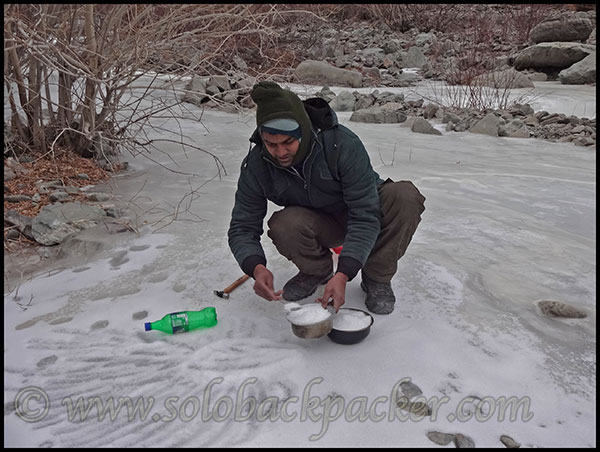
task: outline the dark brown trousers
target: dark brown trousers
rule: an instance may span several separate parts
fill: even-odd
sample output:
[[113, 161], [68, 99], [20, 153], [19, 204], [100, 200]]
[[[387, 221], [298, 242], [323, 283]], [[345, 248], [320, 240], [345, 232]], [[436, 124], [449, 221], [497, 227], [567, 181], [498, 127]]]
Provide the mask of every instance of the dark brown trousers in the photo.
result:
[[[268, 234], [279, 252], [293, 262], [301, 272], [311, 275], [322, 275], [332, 271], [333, 263], [330, 249], [342, 245], [346, 232], [347, 212], [343, 211], [335, 214], [330, 214], [304, 207], [290, 206], [274, 213], [268, 221]], [[362, 270], [369, 279], [382, 283], [389, 282], [397, 271], [397, 261], [404, 255], [421, 219], [425, 198], [410, 181], [393, 182], [390, 178], [378, 188], [382, 214], [380, 233]]]

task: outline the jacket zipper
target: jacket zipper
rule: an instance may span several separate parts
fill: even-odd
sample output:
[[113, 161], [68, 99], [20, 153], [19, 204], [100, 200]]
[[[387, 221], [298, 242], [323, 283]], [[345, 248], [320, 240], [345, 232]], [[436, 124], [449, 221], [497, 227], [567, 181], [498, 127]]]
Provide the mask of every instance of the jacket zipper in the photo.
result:
[[[303, 188], [308, 191], [308, 185], [306, 179], [299, 174], [297, 170], [292, 167], [292, 169], [290, 169], [276, 165], [273, 161], [264, 156], [263, 155], [263, 159], [270, 163], [276, 168], [286, 171], [300, 178], [303, 182]], [[308, 155], [304, 160], [302, 169], [304, 173], [306, 163], [309, 158], [312, 154], [314, 147], [317, 144], [314, 140]]]

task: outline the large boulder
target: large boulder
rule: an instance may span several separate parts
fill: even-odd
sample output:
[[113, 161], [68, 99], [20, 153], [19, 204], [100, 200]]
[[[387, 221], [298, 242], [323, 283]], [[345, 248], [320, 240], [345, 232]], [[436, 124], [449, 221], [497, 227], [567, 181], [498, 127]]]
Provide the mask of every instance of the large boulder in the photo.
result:
[[515, 69], [520, 70], [528, 68], [539, 69], [565, 69], [580, 61], [595, 51], [596, 47], [595, 45], [567, 42], [544, 42], [524, 49], [518, 53], [514, 60], [514, 65]]
[[581, 41], [583, 42], [587, 40], [595, 26], [592, 20], [585, 17], [572, 16], [566, 17], [553, 18], [540, 23], [533, 28], [530, 33], [530, 38], [534, 43], [549, 42]]
[[473, 84], [479, 86], [486, 86], [501, 89], [532, 88], [535, 86], [531, 80], [524, 74], [512, 68], [504, 70], [492, 72], [478, 76], [473, 79]]
[[469, 128], [469, 132], [474, 133], [483, 134], [493, 136], [498, 136], [498, 130], [501, 120], [492, 113], [488, 113], [488, 114], [474, 124]]
[[593, 52], [582, 60], [576, 63], [570, 67], [561, 71], [558, 76], [561, 83], [564, 84], [590, 84], [596, 82], [596, 53]]
[[294, 73], [294, 80], [298, 82], [305, 83], [325, 84], [337, 86], [341, 86], [362, 87], [363, 77], [360, 72], [342, 69], [335, 67], [324, 61], [306, 60], [298, 65]]

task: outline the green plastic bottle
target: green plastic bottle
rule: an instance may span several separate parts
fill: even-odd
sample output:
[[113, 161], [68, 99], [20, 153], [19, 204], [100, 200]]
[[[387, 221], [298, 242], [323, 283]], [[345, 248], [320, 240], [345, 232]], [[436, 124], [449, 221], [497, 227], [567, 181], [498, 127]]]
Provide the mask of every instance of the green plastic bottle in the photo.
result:
[[184, 311], [171, 313], [166, 315], [158, 321], [145, 323], [145, 331], [154, 330], [158, 330], [169, 334], [173, 334], [191, 331], [197, 329], [213, 327], [217, 324], [216, 308], [212, 307], [207, 307], [199, 311]]

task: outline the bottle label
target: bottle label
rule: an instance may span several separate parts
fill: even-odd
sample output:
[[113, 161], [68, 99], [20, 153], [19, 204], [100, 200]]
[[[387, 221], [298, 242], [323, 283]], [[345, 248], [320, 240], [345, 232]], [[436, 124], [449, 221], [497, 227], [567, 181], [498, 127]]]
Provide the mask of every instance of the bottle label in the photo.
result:
[[177, 312], [179, 313], [174, 313], [170, 315], [171, 319], [171, 323], [173, 334], [184, 332], [187, 332], [189, 329], [188, 315], [184, 312]]

